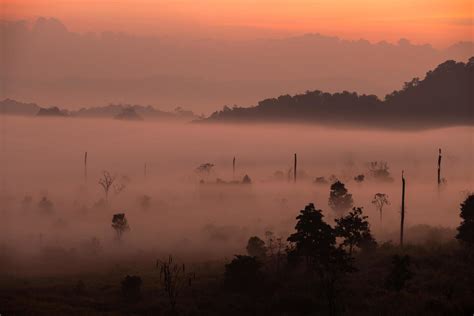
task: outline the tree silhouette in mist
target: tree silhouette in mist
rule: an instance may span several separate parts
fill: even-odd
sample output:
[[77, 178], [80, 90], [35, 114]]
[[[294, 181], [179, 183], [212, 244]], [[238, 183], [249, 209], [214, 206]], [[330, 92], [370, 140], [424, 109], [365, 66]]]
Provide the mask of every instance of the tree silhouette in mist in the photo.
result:
[[349, 210], [353, 207], [353, 201], [352, 194], [349, 194], [343, 182], [337, 181], [331, 185], [330, 190], [330, 195], [329, 199], [328, 204], [335, 212], [341, 214]]
[[469, 248], [474, 249], [474, 194], [470, 194], [464, 201], [461, 205], [461, 209], [460, 216], [462, 218], [462, 222], [458, 228], [458, 233], [456, 236], [456, 238]]
[[116, 178], [116, 177], [112, 175], [107, 171], [103, 171], [102, 179], [101, 177], [99, 180], [99, 184], [103, 189], [105, 194], [105, 198], [106, 204], [108, 201], [108, 197], [110, 189], [114, 183]]
[[372, 202], [371, 203], [376, 207], [379, 212], [380, 216], [380, 221], [382, 221], [382, 217], [383, 207], [386, 205], [390, 205], [390, 202], [387, 195], [384, 193], [376, 193], [373, 198]]
[[347, 215], [343, 217], [336, 219], [336, 223], [335, 230], [337, 236], [343, 238], [342, 246], [347, 246], [349, 249], [349, 254], [352, 254], [355, 246], [362, 249], [370, 249], [376, 247], [376, 243], [370, 231], [370, 226], [367, 220], [368, 217], [363, 215], [362, 208], [354, 207], [351, 212]]
[[128, 222], [124, 213], [117, 213], [119, 214], [114, 214], [112, 220], [112, 226], [113, 228], [116, 232], [117, 236], [117, 240], [120, 241], [122, 240], [123, 233], [129, 230], [130, 230], [130, 228], [128, 224]]
[[311, 272], [315, 272], [321, 282], [328, 301], [330, 315], [335, 315], [337, 307], [336, 300], [338, 293], [337, 285], [342, 277], [347, 273], [355, 271], [352, 257], [343, 249], [336, 246], [336, 233], [334, 229], [323, 220], [323, 215], [321, 210], [315, 208], [313, 203], [309, 203], [300, 213], [297, 217], [296, 232], [288, 237], [288, 241], [294, 244], [294, 248], [290, 249], [288, 255], [291, 256], [287, 259], [303, 257], [306, 268]]

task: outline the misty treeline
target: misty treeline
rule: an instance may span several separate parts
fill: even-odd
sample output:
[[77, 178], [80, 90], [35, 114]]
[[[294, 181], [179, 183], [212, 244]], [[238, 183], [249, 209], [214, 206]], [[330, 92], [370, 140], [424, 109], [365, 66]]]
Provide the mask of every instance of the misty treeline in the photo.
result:
[[147, 106], [127, 104], [111, 104], [103, 106], [84, 108], [77, 110], [68, 110], [57, 106], [43, 107], [35, 103], [25, 103], [10, 99], [0, 100], [0, 114], [24, 116], [62, 117], [79, 118], [111, 118], [127, 120], [139, 120], [143, 119], [152, 120], [167, 120], [190, 121], [200, 118], [191, 111], [187, 110], [177, 106], [173, 111], [163, 111], [149, 105]]
[[474, 88], [474, 56], [466, 63], [450, 60], [443, 63], [427, 73], [424, 79], [415, 78], [404, 84], [403, 88], [386, 95], [385, 99], [381, 100], [375, 95], [360, 95], [354, 92], [328, 93], [317, 90], [291, 96], [287, 95], [260, 101], [257, 106], [247, 108], [235, 106], [231, 108], [226, 105], [222, 111], [214, 112], [206, 121], [216, 122], [239, 121], [249, 122], [258, 121], [289, 122], [296, 121], [315, 122], [323, 124], [352, 124], [369, 126], [414, 127], [419, 128], [433, 126], [472, 125], [474, 121], [472, 114], [472, 92]]

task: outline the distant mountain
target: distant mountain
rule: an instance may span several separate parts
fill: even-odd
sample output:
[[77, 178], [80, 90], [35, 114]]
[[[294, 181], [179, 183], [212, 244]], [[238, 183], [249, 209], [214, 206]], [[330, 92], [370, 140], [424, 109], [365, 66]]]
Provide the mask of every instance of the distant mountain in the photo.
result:
[[210, 113], [219, 106], [232, 102], [244, 106], [250, 106], [265, 98], [287, 93], [294, 94], [314, 88], [333, 93], [343, 89], [368, 94], [374, 94], [381, 98], [410, 78], [422, 76], [427, 69], [431, 69], [445, 60], [463, 61], [473, 55], [473, 42], [457, 43], [446, 49], [413, 43], [404, 38], [396, 42], [370, 42], [366, 40], [351, 40], [315, 33], [283, 38], [263, 38], [252, 40], [196, 39], [181, 37], [136, 36], [129, 34], [108, 32], [98, 33], [75, 33], [59, 20], [52, 18], [40, 18], [35, 21], [0, 21], [1, 51], [0, 82], [5, 82], [0, 93], [0, 98], [27, 99], [43, 104], [63, 104], [66, 109], [76, 109], [83, 105], [100, 106], [108, 102], [150, 104], [158, 100], [164, 104], [178, 104], [195, 111]]
[[61, 116], [78, 117], [101, 118], [131, 117], [134, 113], [141, 118], [151, 120], [158, 120], [162, 119], [190, 121], [200, 118], [191, 111], [188, 111], [178, 107], [172, 112], [158, 110], [151, 106], [112, 104], [106, 106], [100, 107], [83, 108], [76, 111], [70, 111], [56, 107], [41, 107], [34, 103], [24, 103], [9, 99], [0, 101], [0, 114], [30, 116]]
[[474, 77], [474, 57], [471, 57], [467, 63], [457, 62], [450, 60], [441, 64], [432, 71], [428, 72], [423, 80], [417, 78], [405, 83], [402, 89], [388, 94], [383, 101], [374, 95], [361, 95], [345, 91], [341, 93], [327, 93], [316, 90], [292, 96], [284, 95], [277, 98], [267, 99], [259, 102], [257, 106], [245, 108], [225, 106], [222, 111], [215, 112], [202, 122], [301, 122], [331, 124], [340, 124], [400, 127], [431, 127], [455, 125], [474, 125], [473, 107]]

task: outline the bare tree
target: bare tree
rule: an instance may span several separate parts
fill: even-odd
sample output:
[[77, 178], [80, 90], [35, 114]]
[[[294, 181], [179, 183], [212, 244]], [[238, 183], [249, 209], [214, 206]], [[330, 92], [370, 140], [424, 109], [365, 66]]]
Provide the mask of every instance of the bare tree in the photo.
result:
[[376, 193], [371, 203], [376, 207], [379, 212], [380, 216], [380, 221], [382, 221], [382, 215], [383, 207], [386, 205], [390, 205], [390, 201], [388, 199], [388, 195], [387, 195], [384, 193]]
[[105, 194], [105, 199], [107, 203], [108, 201], [108, 194], [115, 180], [115, 176], [111, 175], [108, 171], [103, 171], [103, 173], [102, 178], [100, 178], [98, 183], [102, 186], [103, 189]]
[[182, 289], [183, 289], [187, 286], [191, 286], [192, 279], [195, 279], [195, 273], [187, 273], [186, 269], [184, 264], [181, 265], [174, 263], [171, 254], [167, 260], [157, 260], [156, 266], [160, 271], [160, 282], [163, 288], [169, 299], [170, 304], [173, 310], [175, 310], [176, 306], [177, 299]]

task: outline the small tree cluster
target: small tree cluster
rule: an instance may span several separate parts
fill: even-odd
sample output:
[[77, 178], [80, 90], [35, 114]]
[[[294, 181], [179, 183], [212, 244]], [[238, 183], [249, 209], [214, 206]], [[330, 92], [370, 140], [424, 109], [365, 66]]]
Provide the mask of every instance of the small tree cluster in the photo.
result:
[[373, 178], [380, 181], [388, 182], [392, 182], [393, 180], [392, 176], [390, 175], [388, 163], [385, 161], [373, 161], [368, 164], [369, 171]]
[[355, 246], [363, 250], [370, 250], [375, 248], [377, 244], [371, 233], [367, 217], [362, 215], [362, 208], [354, 207], [350, 213], [346, 216], [336, 219], [336, 225], [335, 230], [336, 236], [343, 238], [341, 246], [349, 248], [349, 254], [352, 254]]

